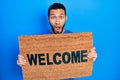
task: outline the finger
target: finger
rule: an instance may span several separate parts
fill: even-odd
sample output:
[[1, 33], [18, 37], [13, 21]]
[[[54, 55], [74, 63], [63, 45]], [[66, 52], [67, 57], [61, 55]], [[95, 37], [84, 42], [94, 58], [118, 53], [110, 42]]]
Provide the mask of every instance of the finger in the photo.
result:
[[86, 56], [91, 59], [92, 58], [96, 58], [92, 56]]
[[18, 57], [18, 61], [21, 62], [26, 62], [26, 60], [23, 56], [19, 55]]
[[90, 50], [95, 50], [97, 48], [94, 47]]
[[90, 59], [91, 58], [97, 57], [97, 54], [94, 52], [92, 52], [87, 55]]
[[97, 52], [94, 50], [89, 53], [94, 54]]
[[21, 66], [24, 65], [28, 64], [27, 63], [27, 62], [17, 60], [17, 64]]
[[19, 58], [18, 60], [20, 63], [24, 62], [28, 62], [23, 58]]
[[94, 50], [97, 48], [93, 47]]
[[94, 56], [93, 61], [95, 61], [97, 57], [95, 57]]
[[17, 59], [17, 63], [19, 66], [23, 66], [22, 65]]
[[93, 58], [93, 56], [88, 56], [89, 60], [90, 59], [96, 60], [97, 56], [96, 54]]
[[18, 57], [23, 58], [25, 58], [21, 55], [18, 55]]
[[94, 61], [96, 60], [96, 57], [89, 56], [86, 58], [91, 59]]
[[92, 55], [96, 55], [96, 51], [91, 51], [93, 52], [88, 53], [88, 56]]

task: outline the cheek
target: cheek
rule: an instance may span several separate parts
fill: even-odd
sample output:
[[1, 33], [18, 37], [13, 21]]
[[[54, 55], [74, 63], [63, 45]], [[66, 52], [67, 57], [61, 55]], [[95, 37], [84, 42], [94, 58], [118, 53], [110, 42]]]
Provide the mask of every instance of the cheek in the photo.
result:
[[55, 21], [53, 20], [51, 20], [49, 21], [52, 26], [54, 25]]
[[65, 20], [64, 20], [62, 21], [61, 22], [62, 27], [65, 23]]

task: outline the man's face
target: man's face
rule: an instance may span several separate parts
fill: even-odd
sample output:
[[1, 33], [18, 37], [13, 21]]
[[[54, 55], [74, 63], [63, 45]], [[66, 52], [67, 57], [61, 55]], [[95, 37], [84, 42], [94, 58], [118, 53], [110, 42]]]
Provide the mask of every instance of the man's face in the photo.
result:
[[59, 34], [63, 32], [64, 25], [66, 21], [66, 18], [65, 13], [63, 9], [52, 9], [50, 10], [50, 14], [48, 18], [48, 19], [52, 28], [52, 30], [55, 34]]

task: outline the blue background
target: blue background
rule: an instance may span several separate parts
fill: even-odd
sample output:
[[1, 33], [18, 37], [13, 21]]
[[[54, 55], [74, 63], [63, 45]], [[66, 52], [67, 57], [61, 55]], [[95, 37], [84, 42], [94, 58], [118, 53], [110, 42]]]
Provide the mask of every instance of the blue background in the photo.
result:
[[120, 39], [119, 33], [120, 35], [120, 28], [119, 30], [120, 24], [120, 7], [119, 5], [120, 1], [118, 0], [1, 0], [0, 3], [0, 55], [0, 80], [23, 80], [22, 76], [22, 72], [21, 69], [16, 63], [18, 57], [17, 57], [19, 53], [18, 36], [25, 35], [34, 35], [39, 34], [46, 30], [50, 28], [49, 24], [47, 20], [47, 12], [49, 5], [50, 5], [54, 2], [60, 2], [64, 4], [66, 6], [67, 10], [67, 14], [68, 18], [66, 24], [66, 28], [74, 32], [93, 32], [93, 37], [94, 45], [96, 49], [98, 56], [97, 60], [94, 62], [92, 76], [81, 78], [77, 78], [74, 80], [120, 80], [120, 71], [119, 67], [120, 67], [119, 57], [120, 41], [119, 43]]

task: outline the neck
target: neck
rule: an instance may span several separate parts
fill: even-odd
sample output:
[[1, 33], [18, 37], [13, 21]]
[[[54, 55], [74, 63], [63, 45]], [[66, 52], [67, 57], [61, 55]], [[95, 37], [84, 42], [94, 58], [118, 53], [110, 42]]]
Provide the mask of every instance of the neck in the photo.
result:
[[[49, 31], [53, 34], [57, 34], [55, 33], [54, 33], [52, 29]], [[64, 28], [63, 31], [59, 34], [63, 34], [65, 32]]]

